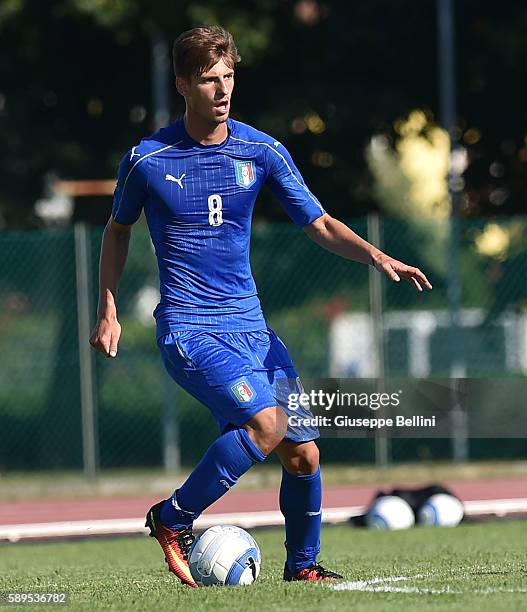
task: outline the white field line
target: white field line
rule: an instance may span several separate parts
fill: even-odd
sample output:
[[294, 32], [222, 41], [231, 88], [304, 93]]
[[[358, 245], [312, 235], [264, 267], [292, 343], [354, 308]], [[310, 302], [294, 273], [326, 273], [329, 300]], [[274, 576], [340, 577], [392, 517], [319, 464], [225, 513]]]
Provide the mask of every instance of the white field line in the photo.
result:
[[[132, 534], [146, 532], [144, 525], [144, 518], [131, 518], [127, 519], [111, 519], [55, 522], [7, 525], [0, 525], [0, 541], [8, 541], [15, 542], [20, 540], [105, 535]], [[275, 526], [283, 525], [283, 515], [278, 511], [259, 511], [257, 512], [243, 512], [220, 514], [213, 513], [202, 515], [195, 523], [195, 529], [201, 530], [217, 524], [235, 524], [243, 528]], [[480, 516], [489, 515], [504, 516], [508, 514], [527, 512], [527, 498], [512, 499], [482, 500], [464, 502], [466, 516]], [[336, 524], [347, 522], [351, 517], [363, 514], [366, 509], [362, 506], [348, 506], [327, 509], [323, 510], [323, 522]]]
[[[145, 518], [133, 518], [129, 519], [116, 519], [72, 521], [62, 522], [6, 525], [0, 526], [0, 540], [15, 542], [21, 540], [60, 537], [71, 537], [144, 533], [148, 533], [148, 529], [144, 526]], [[219, 514], [204, 514], [194, 524], [195, 530], [202, 530], [217, 524], [235, 524], [244, 528], [279, 525], [283, 523], [283, 515], [277, 511], [265, 511], [261, 512], [254, 512]]]
[[504, 516], [508, 514], [527, 512], [527, 498], [514, 498], [512, 499], [478, 500], [467, 501], [463, 502], [464, 509], [467, 516], [479, 516], [491, 514], [491, 515]]
[[484, 589], [467, 590], [463, 591], [449, 588], [451, 587], [435, 588], [409, 587], [401, 586], [393, 586], [389, 583], [400, 582], [410, 580], [415, 580], [432, 577], [432, 575], [417, 575], [413, 576], [402, 576], [381, 578], [377, 577], [367, 580], [346, 582], [330, 585], [329, 588], [336, 591], [356, 591], [365, 592], [398, 593], [431, 595], [454, 594], [482, 594], [505, 593], [527, 593], [527, 589], [521, 588], [513, 588], [491, 587]]
[[393, 586], [385, 583], [400, 582], [410, 580], [415, 580], [429, 577], [425, 575], [417, 575], [413, 576], [402, 576], [381, 578], [377, 577], [371, 579], [359, 581], [352, 581], [330, 585], [331, 590], [342, 591], [381, 592], [400, 593], [439, 594], [454, 593], [447, 587], [440, 589], [421, 588], [415, 587]]

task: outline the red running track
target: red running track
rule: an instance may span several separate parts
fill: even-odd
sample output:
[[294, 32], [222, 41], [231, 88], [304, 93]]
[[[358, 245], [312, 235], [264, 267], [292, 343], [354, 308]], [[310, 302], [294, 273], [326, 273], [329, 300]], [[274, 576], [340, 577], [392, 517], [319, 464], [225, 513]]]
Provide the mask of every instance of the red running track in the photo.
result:
[[[145, 515], [149, 507], [160, 498], [150, 496], [135, 497], [101, 498], [20, 501], [0, 504], [0, 525], [6, 525], [63, 521], [139, 518]], [[527, 479], [496, 479], [494, 480], [460, 481], [442, 482], [464, 501], [502, 499], [527, 498]], [[256, 491], [232, 490], [208, 509], [206, 514], [273, 510], [278, 510], [278, 489]], [[366, 486], [350, 485], [327, 487], [324, 491], [323, 504], [325, 508], [366, 505], [381, 486]], [[392, 488], [397, 485], [390, 485], [383, 488]]]

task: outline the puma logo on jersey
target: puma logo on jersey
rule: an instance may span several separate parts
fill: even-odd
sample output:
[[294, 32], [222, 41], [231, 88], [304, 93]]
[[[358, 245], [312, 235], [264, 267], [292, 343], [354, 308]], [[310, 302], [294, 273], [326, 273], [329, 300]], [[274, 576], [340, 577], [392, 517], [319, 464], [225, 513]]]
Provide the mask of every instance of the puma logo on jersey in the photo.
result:
[[131, 162], [133, 158], [135, 156], [141, 157], [141, 154], [135, 152], [136, 147], [134, 146], [131, 151], [130, 160]]
[[315, 512], [315, 511], [307, 512], [306, 511], [305, 516], [316, 516], [321, 514], [321, 510]]
[[178, 178], [177, 178], [170, 174], [166, 174], [165, 179], [165, 180], [170, 181], [176, 182], [182, 190], [183, 188], [183, 183], [182, 185], [183, 178], [187, 175], [184, 173]]

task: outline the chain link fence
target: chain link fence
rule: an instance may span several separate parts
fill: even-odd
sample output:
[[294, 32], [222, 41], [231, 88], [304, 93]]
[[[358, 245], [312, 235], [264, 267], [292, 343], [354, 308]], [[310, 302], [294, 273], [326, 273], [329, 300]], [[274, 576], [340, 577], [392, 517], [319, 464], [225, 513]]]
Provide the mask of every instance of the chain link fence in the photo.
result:
[[[156, 347], [152, 311], [158, 299], [156, 259], [144, 224], [134, 227], [127, 266], [119, 291], [119, 312], [123, 331], [118, 358], [112, 361], [87, 349], [89, 330], [95, 319], [98, 259], [102, 230], [79, 225], [71, 229], [0, 233], [0, 470], [83, 469], [88, 473], [107, 468], [194, 465], [218, 432], [208, 411], [170, 381], [165, 373]], [[408, 222], [388, 220], [380, 222], [379, 238], [386, 253], [426, 270], [435, 290], [419, 295], [408, 285], [388, 283], [368, 267], [343, 260], [317, 247], [300, 231], [290, 224], [258, 224], [253, 229], [251, 262], [267, 322], [284, 339], [302, 377], [378, 377], [380, 364], [375, 362], [375, 327], [372, 312], [380, 313], [382, 369], [387, 377], [449, 376], [449, 343], [448, 280], [451, 263], [447, 253], [448, 222]], [[463, 287], [459, 329], [466, 375], [478, 377], [524, 377], [527, 371], [527, 219], [517, 219], [501, 222], [463, 222], [460, 267]], [[393, 439], [388, 458], [393, 461], [452, 458], [452, 445], [449, 439]], [[320, 446], [325, 461], [375, 462], [374, 439], [321, 439]], [[527, 443], [522, 439], [493, 440], [470, 440], [469, 458], [527, 457]], [[364, 218], [349, 225], [363, 236], [371, 235], [371, 225]]]

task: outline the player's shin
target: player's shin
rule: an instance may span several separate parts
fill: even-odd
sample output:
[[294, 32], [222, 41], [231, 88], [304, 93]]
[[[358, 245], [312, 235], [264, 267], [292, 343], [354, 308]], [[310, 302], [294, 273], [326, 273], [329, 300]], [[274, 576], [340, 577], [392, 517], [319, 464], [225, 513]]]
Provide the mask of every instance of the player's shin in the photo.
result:
[[161, 520], [163, 524], [172, 529], [179, 529], [193, 526], [192, 522], [208, 507], [228, 491], [238, 480], [247, 471], [256, 463], [263, 461], [267, 457], [258, 448], [250, 438], [245, 429], [239, 428], [227, 432], [219, 437], [208, 449], [200, 462], [180, 488], [174, 493], [173, 497], [166, 501], [161, 511]]
[[283, 468], [280, 492], [280, 509], [285, 518], [287, 561], [288, 568], [294, 574], [300, 570], [314, 564], [320, 549], [322, 488], [321, 482], [320, 468], [315, 473], [306, 475], [292, 475]]

